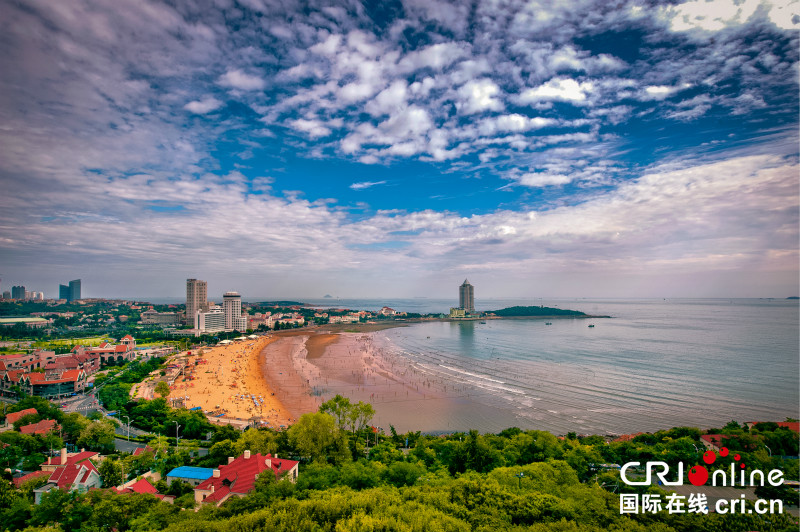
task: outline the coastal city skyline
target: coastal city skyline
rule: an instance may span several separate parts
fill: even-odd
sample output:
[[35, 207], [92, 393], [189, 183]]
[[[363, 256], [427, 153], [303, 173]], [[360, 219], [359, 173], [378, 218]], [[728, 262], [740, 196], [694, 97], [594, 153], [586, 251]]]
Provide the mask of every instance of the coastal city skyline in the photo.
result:
[[138, 2], [124, 7], [95, 0], [58, 5], [39, 2], [2, 4], [0, 143], [0, 274], [7, 286], [25, 285], [47, 294], [65, 279], [83, 279], [83, 297], [181, 297], [181, 281], [192, 276], [264, 298], [449, 296], [451, 279], [470, 278], [487, 297], [783, 297], [798, 295], [798, 17], [791, 2], [700, 0], [664, 5], [635, 2], [477, 3], [471, 7], [440, 1], [269, 6], [266, 2]]

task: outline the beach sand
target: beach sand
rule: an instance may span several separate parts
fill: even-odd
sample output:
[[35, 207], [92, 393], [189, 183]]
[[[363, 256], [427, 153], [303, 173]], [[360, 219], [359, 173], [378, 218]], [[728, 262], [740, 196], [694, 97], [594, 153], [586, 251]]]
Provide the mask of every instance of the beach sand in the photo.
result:
[[304, 413], [316, 412], [321, 404], [339, 393], [354, 402], [363, 401], [372, 404], [376, 411], [373, 423], [387, 431], [391, 423], [399, 430], [413, 430], [424, 419], [439, 430], [455, 429], [467, 421], [454, 418], [456, 404], [470, 403], [470, 389], [450, 380], [444, 381], [408, 358], [385, 349], [371, 332], [341, 332], [337, 329], [305, 329], [279, 332], [270, 336], [207, 349], [189, 358], [186, 381], [181, 376], [174, 382], [170, 399], [183, 399], [186, 408], [201, 407], [213, 423], [228, 423], [241, 427], [258, 422], [274, 428], [288, 427]]
[[276, 337], [262, 337], [257, 340], [249, 340], [203, 350], [202, 354], [195, 354], [188, 359], [186, 375], [177, 379], [171, 388], [170, 400], [184, 399], [183, 403], [187, 408], [200, 407], [214, 423], [230, 423], [241, 427], [254, 422], [267, 424], [272, 427], [287, 425], [291, 416], [266, 382], [261, 372], [259, 356], [266, 346], [276, 341]]
[[371, 403], [376, 411], [375, 424], [386, 422], [385, 431], [390, 423], [410, 431], [419, 417], [434, 412], [444, 419], [444, 429], [447, 429], [447, 419], [454, 401], [460, 401], [463, 390], [454, 387], [452, 382], [444, 382], [416, 366], [409, 359], [386, 351], [371, 333], [334, 332], [309, 329], [278, 335], [275, 341], [265, 346], [261, 354], [262, 372], [269, 388], [275, 390], [277, 398], [295, 420], [304, 413], [317, 411], [321, 403], [340, 393], [354, 402], [361, 401]]

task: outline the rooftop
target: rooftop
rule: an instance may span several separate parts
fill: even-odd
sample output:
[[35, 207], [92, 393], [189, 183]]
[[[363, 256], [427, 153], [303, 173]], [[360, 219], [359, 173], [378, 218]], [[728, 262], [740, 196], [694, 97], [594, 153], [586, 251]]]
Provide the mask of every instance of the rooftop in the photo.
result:
[[168, 472], [167, 476], [185, 478], [205, 480], [212, 477], [213, 473], [213, 468], [206, 468], [186, 466], [181, 466]]

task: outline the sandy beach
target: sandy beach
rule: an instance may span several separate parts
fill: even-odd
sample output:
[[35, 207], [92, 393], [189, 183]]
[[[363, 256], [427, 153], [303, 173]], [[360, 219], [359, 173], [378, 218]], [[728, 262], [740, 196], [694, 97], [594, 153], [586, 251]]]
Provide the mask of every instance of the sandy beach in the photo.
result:
[[469, 401], [468, 389], [451, 380], [442, 380], [407, 358], [384, 349], [371, 332], [346, 332], [324, 329], [301, 329], [206, 349], [189, 357], [186, 374], [178, 377], [173, 384], [170, 399], [182, 401], [187, 408], [200, 407], [214, 423], [228, 423], [241, 427], [256, 423], [276, 428], [288, 427], [303, 414], [317, 411], [321, 403], [340, 393], [354, 401], [370, 402], [376, 410], [375, 424], [387, 430], [390, 423], [400, 429], [411, 430], [419, 418], [435, 413], [443, 419], [447, 418], [454, 402]]
[[464, 399], [467, 392], [456, 384], [435, 377], [406, 358], [389, 352], [379, 345], [371, 333], [363, 333], [302, 330], [276, 336], [276, 340], [265, 346], [261, 354], [262, 371], [268, 387], [275, 391], [277, 398], [294, 419], [305, 413], [318, 410], [320, 404], [338, 393], [355, 401], [370, 402], [376, 410], [375, 424], [388, 431], [388, 425], [393, 424], [399, 429], [411, 430], [415, 420], [433, 410], [442, 411], [446, 416], [453, 402]]
[[291, 416], [266, 382], [262, 374], [258, 355], [270, 344], [276, 341], [276, 337], [261, 337], [256, 340], [239, 341], [232, 344], [206, 349], [189, 357], [185, 374], [177, 378], [171, 388], [170, 400], [184, 398], [184, 405], [188, 408], [200, 407], [213, 422], [220, 423], [230, 423], [241, 427], [254, 422], [276, 427], [288, 424]]

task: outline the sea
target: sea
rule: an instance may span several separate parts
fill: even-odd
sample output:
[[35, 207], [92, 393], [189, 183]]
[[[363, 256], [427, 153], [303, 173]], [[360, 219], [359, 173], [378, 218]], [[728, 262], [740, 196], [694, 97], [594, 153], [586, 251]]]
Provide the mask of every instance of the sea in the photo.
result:
[[[498, 432], [509, 427], [544, 430], [559, 434], [625, 434], [684, 426], [716, 429], [731, 421], [775, 421], [800, 417], [800, 307], [797, 300], [775, 299], [538, 299], [476, 300], [477, 310], [494, 310], [516, 305], [540, 305], [576, 310], [610, 318], [495, 320], [420, 323], [373, 333], [382, 348], [393, 357], [399, 357], [432, 382], [449, 383], [453, 394], [410, 401], [390, 401], [376, 404], [375, 422], [385, 430], [391, 425], [400, 431], [449, 432], [477, 429], [482, 432]], [[447, 311], [454, 301], [419, 298], [399, 300], [364, 300], [326, 299], [306, 301], [318, 306], [376, 310], [385, 305], [400, 311], [423, 313]]]

